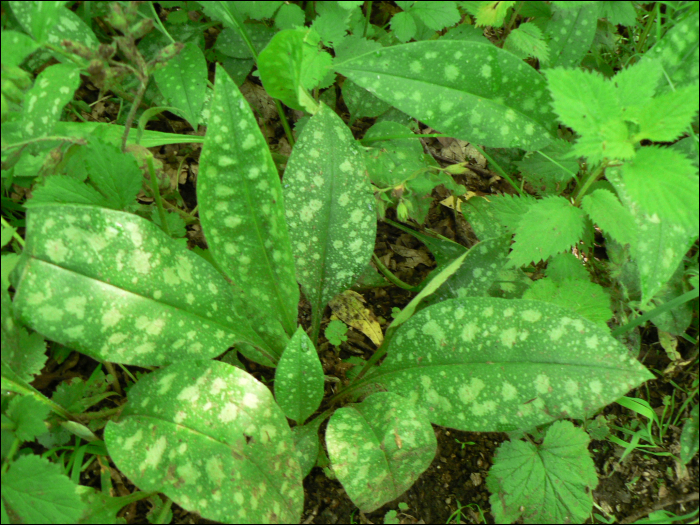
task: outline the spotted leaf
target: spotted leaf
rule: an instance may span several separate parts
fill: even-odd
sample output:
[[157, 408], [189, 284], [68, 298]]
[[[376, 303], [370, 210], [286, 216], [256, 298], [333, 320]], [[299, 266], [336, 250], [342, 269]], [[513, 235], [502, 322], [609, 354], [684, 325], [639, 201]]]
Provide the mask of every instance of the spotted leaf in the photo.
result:
[[354, 504], [364, 512], [371, 512], [404, 493], [429, 466], [437, 452], [437, 441], [431, 425], [426, 416], [400, 396], [390, 392], [378, 392], [365, 399], [362, 403], [350, 405], [337, 410], [330, 419], [326, 432], [326, 444], [334, 472]]
[[351, 132], [338, 116], [324, 103], [321, 108], [307, 123], [295, 146], [286, 168], [284, 181], [287, 223], [289, 227], [298, 279], [307, 298], [312, 306], [315, 322], [319, 323], [322, 310], [333, 297], [348, 287], [362, 274], [372, 254], [376, 233], [376, 215], [373, 204], [374, 199], [362, 156], [356, 148]]
[[281, 357], [275, 372], [275, 398], [287, 417], [295, 421], [300, 425], [319, 407], [324, 393], [324, 372], [316, 349], [303, 328], [299, 327], [289, 342]]
[[424, 309], [401, 326], [389, 344], [386, 358], [371, 380], [424, 406], [432, 423], [467, 431], [505, 431], [545, 424], [557, 418], [582, 418], [607, 405], [653, 376], [605, 329], [570, 311], [551, 304], [534, 301], [471, 297], [445, 301]]
[[16, 271], [14, 307], [23, 322], [46, 337], [100, 360], [145, 366], [185, 360], [212, 358], [222, 353], [235, 342], [246, 341], [264, 350], [268, 348], [250, 327], [246, 319], [231, 308], [234, 298], [231, 288], [222, 275], [203, 259], [163, 233], [158, 226], [133, 214], [85, 205], [45, 205], [27, 211], [27, 243]]
[[543, 80], [537, 71], [513, 55], [490, 44], [475, 42], [441, 40], [418, 42], [383, 48], [337, 64], [334, 69], [376, 96], [413, 117], [450, 136], [492, 147], [517, 147], [529, 150], [543, 148], [553, 140], [554, 115], [549, 108], [550, 98]]
[[246, 294], [251, 302], [263, 316], [271, 315], [280, 321], [289, 335], [295, 333], [299, 292], [294, 275], [294, 267], [290, 242], [284, 217], [284, 206], [279, 176], [269, 150], [250, 107], [234, 83], [222, 67], [217, 67], [216, 81], [207, 133], [202, 150], [197, 188], [202, 226], [211, 251], [224, 271]]
[[38, 75], [33, 87], [25, 96], [24, 108], [22, 118], [22, 131], [25, 138], [39, 137], [50, 134], [60, 117], [64, 106], [71, 100], [80, 83], [80, 72], [78, 68], [68, 64], [56, 64], [46, 68]]
[[291, 432], [284, 416], [267, 387], [242, 370], [217, 360], [174, 364], [145, 376], [133, 386], [118, 422], [110, 421], [105, 430], [105, 443], [114, 462], [142, 491], [161, 491], [186, 510], [196, 512], [206, 519], [229, 523], [298, 523], [303, 509], [303, 491], [300, 467], [296, 458]]
[[199, 47], [193, 41], [185, 44], [179, 55], [167, 63], [164, 68], [155, 72], [154, 77], [161, 92], [171, 105], [181, 110], [183, 114], [192, 127], [196, 130], [207, 90], [207, 65], [204, 55]]

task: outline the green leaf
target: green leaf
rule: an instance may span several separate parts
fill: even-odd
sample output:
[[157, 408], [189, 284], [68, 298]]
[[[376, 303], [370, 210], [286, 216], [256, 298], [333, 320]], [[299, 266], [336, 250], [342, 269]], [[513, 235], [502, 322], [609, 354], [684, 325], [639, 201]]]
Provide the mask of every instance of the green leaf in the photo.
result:
[[460, 21], [461, 17], [455, 1], [417, 1], [407, 10], [410, 14], [424, 24], [433, 31], [440, 31], [456, 24]]
[[604, 189], [597, 189], [590, 194], [585, 196], [581, 202], [581, 207], [600, 228], [621, 244], [630, 244], [633, 248], [636, 244], [637, 236], [637, 228], [632, 215], [630, 211], [621, 204], [619, 200], [611, 191]]
[[61, 204], [65, 203], [80, 204], [91, 204], [106, 207], [108, 203], [106, 198], [90, 185], [80, 181], [72, 176], [58, 175], [47, 176], [42, 185], [37, 185], [33, 191], [31, 198], [23, 204], [27, 209], [48, 204]]
[[387, 389], [403, 395], [427, 408], [431, 423], [467, 431], [506, 431], [540, 425], [562, 417], [581, 418], [606, 405], [653, 376], [604, 329], [569, 311], [554, 305], [533, 301], [486, 298], [466, 298], [444, 301], [420, 311], [400, 328], [388, 345], [386, 358], [376, 373], [372, 374], [372, 381], [385, 385]]
[[61, 14], [67, 10], [63, 8], [65, 3], [59, 0], [46, 2], [40, 1], [15, 1], [9, 2], [13, 15], [27, 33], [32, 36], [41, 44], [45, 43], [49, 32], [57, 23]]
[[516, 2], [512, 1], [480, 1], [466, 4], [462, 4], [469, 13], [475, 15], [477, 27], [484, 26], [500, 27], [504, 24], [505, 17], [508, 11]]
[[641, 110], [639, 118], [639, 131], [635, 136], [635, 140], [647, 139], [652, 141], [665, 142], [672, 142], [690, 130], [690, 126], [698, 111], [699, 101], [698, 83], [680, 88], [673, 92], [668, 92], [655, 98]]
[[60, 466], [36, 455], [23, 455], [11, 464], [8, 471], [2, 475], [2, 492], [3, 514], [13, 516], [13, 522], [32, 523], [77, 523], [82, 514], [86, 509], [77, 492], [77, 486], [62, 472]]
[[514, 48], [525, 54], [525, 56], [531, 56], [537, 59], [541, 62], [546, 63], [549, 51], [547, 43], [543, 39], [542, 30], [532, 22], [525, 22], [510, 32], [507, 37], [504, 45], [504, 49]]
[[700, 217], [700, 204], [697, 198], [700, 189], [698, 183], [697, 171], [688, 158], [681, 153], [671, 149], [653, 146], [640, 148], [634, 160], [623, 165], [622, 170], [623, 178], [628, 195], [646, 213], [663, 221], [679, 225], [684, 229], [697, 228]]
[[306, 111], [313, 114], [317, 111], [318, 105], [309, 94], [307, 90], [316, 86], [327, 73], [333, 58], [325, 51], [319, 51], [317, 45], [318, 37], [313, 30], [293, 29], [278, 32], [258, 57], [258, 65], [260, 76], [266, 91], [271, 96], [279, 99], [290, 108]]
[[319, 426], [326, 420], [322, 417], [317, 417], [305, 425], [297, 425], [292, 430], [295, 446], [296, 456], [301, 468], [301, 475], [304, 479], [316, 464], [319, 454], [320, 449]]
[[[6, 50], [2, 55], [2, 63], [6, 68], [13, 67], [17, 67], [31, 54], [39, 48], [39, 43], [26, 34], [10, 30], [3, 30], [0, 37], [2, 49]], [[16, 2], [19, 4], [27, 4], [27, 2]], [[6, 51], [11, 49], [11, 52]]]
[[249, 326], [247, 320], [231, 308], [234, 298], [231, 287], [216, 269], [164, 233], [154, 224], [135, 215], [91, 206], [69, 205], [36, 207], [27, 212], [27, 234], [23, 260], [16, 269], [14, 308], [20, 318], [29, 326], [53, 340], [100, 360], [149, 366], [177, 361], [216, 357], [237, 341], [249, 341], [271, 355], [266, 346]]
[[562, 253], [551, 257], [546, 268], [546, 276], [556, 283], [561, 283], [571, 279], [575, 280], [590, 281], [590, 275], [580, 260], [571, 253]]
[[322, 310], [331, 299], [348, 287], [362, 274], [374, 248], [376, 232], [376, 214], [374, 210], [374, 199], [362, 156], [358, 154], [351, 132], [338, 116], [329, 108], [323, 104], [306, 125], [293, 150], [285, 171], [285, 191], [286, 213], [295, 261], [297, 277], [307, 298], [311, 304], [316, 327], [319, 323]]
[[588, 451], [589, 437], [585, 432], [568, 421], [556, 422], [549, 428], [542, 444], [538, 445], [520, 440], [503, 443], [497, 450], [487, 481], [487, 486], [492, 493], [490, 500], [496, 523], [510, 523], [522, 517], [524, 523], [583, 523], [590, 515], [593, 504], [592, 490], [597, 486], [598, 482], [595, 466]]
[[403, 43], [407, 42], [415, 36], [417, 29], [416, 23], [413, 17], [407, 12], [401, 12], [394, 14], [391, 19], [391, 29], [396, 39]]
[[429, 466], [437, 450], [437, 441], [433, 430], [427, 418], [398, 395], [387, 392], [379, 392], [368, 397], [362, 403], [349, 405], [337, 410], [330, 419], [326, 432], [326, 445], [335, 475], [342, 484], [353, 503], [364, 512], [371, 512], [404, 493]]
[[[488, 239], [475, 245], [469, 250], [468, 255], [464, 262], [453, 275], [448, 278], [438, 290], [424, 301], [424, 305], [434, 304], [449, 299], [473, 296], [486, 296], [506, 261], [506, 257], [510, 244], [510, 236], [503, 236], [495, 239]], [[438, 273], [442, 267], [438, 267], [434, 272]]]
[[[250, 50], [237, 30], [230, 27], [225, 27], [221, 32], [217, 38], [215, 46], [216, 50], [231, 58], [244, 59], [252, 59], [253, 57]], [[273, 28], [269, 28], [262, 24], [246, 24], [245, 27], [252, 44], [258, 53], [262, 51], [276, 33]]]
[[[54, 133], [59, 135], [70, 136], [77, 138], [88, 138], [93, 135], [98, 134], [104, 140], [114, 145], [120, 146], [124, 132], [124, 126], [109, 123], [93, 122], [65, 122], [61, 121], [56, 123]], [[168, 133], [149, 130], [144, 130], [141, 138], [140, 145], [147, 148], [160, 146], [168, 144], [202, 143], [205, 138], [191, 135]], [[130, 133], [126, 144], [135, 144], [137, 133]]]
[[681, 444], [681, 450], [680, 454], [681, 458], [681, 463], [686, 464], [691, 460], [698, 451], [699, 445], [699, 423], [700, 419], [699, 414], [699, 405], [695, 404], [692, 408], [690, 413], [690, 417], [684, 424], [680, 440]]
[[545, 32], [545, 38], [549, 44], [550, 51], [546, 67], [577, 67], [590, 48], [595, 36], [598, 16], [598, 5], [594, 1], [583, 5], [573, 4], [572, 9], [562, 9], [563, 4], [559, 3], [552, 19], [548, 22]]
[[339, 346], [348, 339], [347, 335], [346, 335], [348, 328], [346, 324], [339, 320], [332, 320], [328, 325], [325, 330], [324, 334], [330, 343], [335, 346]]
[[211, 110], [212, 114], [201, 156], [197, 188], [202, 226], [212, 253], [219, 264], [236, 285], [243, 289], [254, 308], [279, 320], [288, 334], [295, 333], [299, 292], [294, 276], [292, 252], [284, 216], [284, 205], [279, 177], [270, 153], [250, 107], [226, 72], [218, 68]]
[[574, 129], [581, 135], [575, 147], [577, 154], [587, 156], [592, 164], [606, 158], [631, 159], [635, 154], [633, 143], [630, 139], [627, 126], [622, 118], [622, 110], [614, 84], [595, 73], [578, 70], [566, 70], [558, 68], [546, 71], [549, 89], [552, 94], [554, 110], [564, 124]]
[[48, 358], [46, 354], [46, 345], [42, 336], [37, 333], [27, 334], [26, 330], [17, 321], [7, 289], [4, 287], [0, 290], [2, 315], [1, 330], [2, 358], [3, 389], [6, 370], [12, 371], [13, 380], [29, 383], [33, 381], [35, 376], [40, 372]]
[[610, 294], [604, 287], [586, 280], [569, 279], [559, 282], [549, 278], [536, 280], [525, 293], [522, 298], [528, 300], [533, 300], [552, 303], [575, 312], [582, 317], [607, 328], [606, 322], [613, 316], [610, 306]]
[[340, 2], [321, 2], [316, 4], [317, 15], [310, 27], [317, 32], [325, 46], [332, 47], [344, 39], [351, 14], [349, 10], [343, 8]]
[[286, 420], [267, 387], [242, 370], [219, 361], [193, 361], [169, 366], [142, 377], [130, 390], [129, 399], [118, 421], [110, 421], [105, 429], [105, 442], [115, 464], [140, 490], [162, 492], [186, 510], [200, 514], [203, 518], [224, 522], [255, 523], [295, 523], [299, 521], [303, 506], [303, 492], [300, 469], [295, 453], [291, 433]]
[[509, 256], [512, 264], [517, 267], [542, 260], [568, 249], [580, 240], [583, 233], [584, 223], [584, 214], [580, 209], [573, 206], [565, 197], [547, 197], [530, 205], [528, 210], [523, 216], [515, 232], [515, 241], [512, 251]]
[[50, 408], [46, 405], [28, 394], [24, 396], [15, 396], [10, 401], [7, 410], [3, 415], [3, 420], [5, 417], [14, 424], [13, 431], [17, 438], [23, 441], [33, 441], [38, 436], [47, 433], [47, 428], [44, 421], [49, 416]]
[[518, 147], [531, 150], [546, 146], [552, 139], [553, 114], [549, 111], [549, 101], [542, 78], [536, 71], [508, 52], [489, 44], [448, 40], [419, 42], [380, 49], [335, 65], [336, 70], [384, 101], [445, 134], [491, 147]]
[[612, 80], [613, 84], [616, 88], [617, 95], [621, 106], [626, 112], [631, 108], [646, 106], [650, 102], [656, 91], [658, 85], [663, 75], [663, 71], [659, 60], [640, 60], [639, 62], [618, 72]]
[[461, 245], [429, 230], [427, 230], [437, 236], [435, 237], [416, 231], [401, 224], [390, 220], [391, 219], [385, 219], [386, 222], [399, 229], [412, 235], [426, 246], [435, 258], [436, 265], [440, 267], [445, 265], [464, 253], [468, 249]]
[[324, 372], [315, 347], [302, 327], [299, 327], [294, 335], [290, 340], [282, 355], [275, 371], [275, 396], [278, 404], [288, 418], [302, 425], [304, 421], [318, 409], [324, 394]]
[[179, 55], [167, 63], [163, 68], [156, 71], [154, 77], [160, 91], [171, 106], [181, 109], [186, 119], [196, 131], [204, 102], [207, 84], [207, 64], [203, 52], [196, 44], [190, 42], [185, 44]]
[[664, 70], [671, 80], [670, 85], [664, 84], [663, 88], [668, 91], [672, 91], [681, 87], [698, 82], [698, 63], [700, 59], [699, 16], [698, 11], [690, 10], [691, 12], [683, 19], [673, 24], [669, 24], [670, 28], [653, 48], [647, 51], [641, 60], [653, 60], [660, 59]]
[[539, 151], [528, 154], [520, 161], [515, 161], [515, 163], [536, 192], [542, 195], [559, 194], [564, 190], [569, 182], [578, 171], [579, 167], [577, 159], [572, 158], [572, 144], [557, 138], [553, 143]]
[[343, 84], [342, 89], [343, 98], [350, 113], [351, 121], [363, 117], [376, 117], [387, 111], [392, 105], [376, 97], [366, 90], [362, 89], [350, 79], [346, 79]]
[[22, 117], [22, 126], [23, 138], [28, 139], [49, 135], [53, 130], [56, 123], [59, 119], [64, 106], [73, 99], [74, 94], [80, 83], [80, 70], [71, 64], [54, 64], [43, 70], [37, 77], [33, 86], [25, 96], [24, 103], [24, 109]]

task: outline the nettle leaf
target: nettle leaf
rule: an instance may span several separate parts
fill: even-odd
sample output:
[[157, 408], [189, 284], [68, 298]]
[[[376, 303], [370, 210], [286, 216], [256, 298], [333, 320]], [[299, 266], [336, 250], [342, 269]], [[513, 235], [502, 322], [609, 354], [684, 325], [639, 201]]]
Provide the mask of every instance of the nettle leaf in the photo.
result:
[[299, 464], [296, 458], [291, 433], [286, 420], [267, 387], [242, 370], [219, 361], [202, 361], [170, 365], [141, 378], [130, 390], [128, 400], [118, 422], [110, 421], [105, 428], [105, 443], [114, 462], [142, 491], [161, 491], [186, 510], [199, 513], [203, 518], [230, 523], [297, 523], [301, 516], [304, 498]]
[[604, 189], [597, 189], [582, 199], [581, 206], [591, 218], [605, 233], [610, 235], [617, 241], [622, 244], [629, 244], [634, 248], [637, 238], [637, 229], [634, 218], [629, 210], [622, 205], [617, 197], [611, 191]]
[[656, 146], [651, 146], [639, 149], [634, 160], [623, 165], [622, 172], [626, 190], [630, 198], [637, 202], [641, 210], [652, 216], [657, 215], [661, 220], [680, 225], [684, 229], [697, 228], [700, 217], [700, 204], [697, 198], [700, 189], [698, 183], [697, 171], [688, 157], [677, 151]]
[[80, 498], [76, 484], [72, 482], [68, 476], [62, 472], [61, 466], [37, 455], [22, 455], [9, 466], [9, 470], [3, 473], [2, 484], [3, 523], [9, 514], [15, 521], [25, 523], [77, 523], [86, 509], [86, 505]]
[[544, 278], [533, 282], [529, 289], [524, 293], [522, 299], [533, 300], [552, 303], [574, 311], [582, 317], [607, 328], [606, 322], [613, 316], [610, 306], [610, 294], [605, 288], [588, 280], [569, 279], [558, 282], [549, 278]]
[[358, 152], [351, 132], [338, 116], [322, 103], [319, 110], [307, 123], [289, 158], [284, 178], [286, 211], [298, 279], [307, 298], [311, 304], [315, 321], [319, 323], [322, 310], [331, 299], [349, 286], [362, 274], [374, 248], [376, 232], [376, 215], [374, 209], [374, 199], [362, 156]]
[[431, 425], [423, 413], [411, 406], [401, 396], [388, 392], [378, 392], [365, 399], [362, 403], [349, 405], [337, 410], [330, 419], [326, 432], [326, 445], [335, 475], [342, 484], [353, 503], [364, 512], [371, 512], [404, 493], [429, 466], [437, 452], [437, 441]]
[[278, 99], [291, 108], [306, 111], [313, 114], [317, 111], [318, 105], [308, 92], [320, 82], [328, 71], [333, 58], [327, 52], [318, 50], [318, 35], [311, 29], [295, 29], [281, 31], [275, 35], [258, 57], [258, 67], [263, 85], [270, 96]]
[[[46, 344], [42, 336], [35, 332], [29, 334], [17, 321], [7, 289], [4, 285], [0, 290], [2, 319], [1, 324], [2, 374], [3, 388], [7, 389], [6, 380], [21, 383], [28, 383], [33, 381], [36, 375], [40, 373], [48, 357], [46, 353]], [[4, 256], [3, 265], [7, 263]]]
[[634, 245], [634, 258], [637, 263], [642, 293], [641, 304], [645, 305], [660, 290], [668, 283], [687, 252], [698, 237], [698, 227], [697, 223], [684, 228], [680, 224], [661, 219], [658, 214], [644, 211], [638, 203], [629, 194], [626, 183], [622, 176], [622, 168], [614, 167], [606, 170], [606, 177], [614, 186], [623, 204], [633, 215], [637, 229], [637, 239]]
[[29, 209], [27, 216], [27, 240], [22, 260], [16, 269], [14, 308], [21, 320], [38, 332], [53, 340], [100, 360], [148, 366], [177, 361], [216, 357], [237, 341], [248, 341], [270, 355], [270, 351], [250, 327], [246, 319], [231, 309], [234, 297], [230, 286], [214, 267], [162, 232], [158, 226], [135, 215], [97, 207], [78, 205], [55, 205]]
[[445, 301], [425, 309], [415, 315], [398, 330], [389, 344], [386, 358], [371, 380], [426, 407], [431, 423], [467, 431], [506, 431], [544, 424], [558, 418], [582, 418], [616, 399], [652, 376], [608, 331], [568, 310], [543, 302], [490, 298], [466, 298]]
[[412, 43], [380, 49], [340, 63], [335, 69], [376, 96], [417, 119], [450, 136], [491, 147], [517, 147], [530, 150], [542, 148], [554, 139], [550, 132], [555, 119], [549, 108], [549, 100], [542, 77], [532, 68], [510, 53], [489, 44], [448, 40], [437, 40]]
[[303, 328], [299, 327], [294, 335], [290, 340], [280, 359], [275, 372], [275, 395], [278, 404], [282, 409], [287, 417], [301, 425], [319, 407], [324, 394], [324, 373], [319, 357], [313, 344]]
[[281, 321], [286, 332], [291, 335], [296, 331], [297, 310], [299, 298], [298, 286], [295, 280], [291, 246], [284, 217], [284, 206], [279, 176], [269, 150], [250, 107], [226, 72], [218, 66], [210, 120], [201, 156], [197, 188], [202, 226], [211, 251], [222, 268], [236, 285], [240, 287], [258, 310]]
[[580, 240], [583, 234], [584, 226], [584, 213], [580, 209], [573, 206], [565, 197], [548, 197], [531, 204], [519, 223], [515, 233], [515, 242], [509, 257], [512, 264], [517, 267], [534, 262], [536, 263], [568, 249]]
[[508, 35], [504, 44], [504, 49], [516, 51], [517, 50], [516, 54], [522, 53], [526, 56], [531, 56], [537, 59], [541, 62], [546, 63], [549, 51], [547, 43], [543, 39], [542, 31], [534, 22], [526, 22], [511, 31]]
[[570, 421], [557, 421], [549, 428], [542, 444], [538, 445], [520, 440], [503, 443], [497, 450], [487, 481], [487, 486], [492, 493], [490, 500], [496, 523], [511, 523], [521, 518], [526, 523], [582, 523], [589, 517], [593, 504], [592, 492], [598, 483], [595, 466], [588, 451], [589, 438], [586, 432], [573, 426]]
[[25, 139], [49, 135], [60, 117], [64, 106], [73, 99], [74, 94], [80, 84], [80, 70], [71, 64], [54, 64], [43, 70], [37, 77], [33, 86], [25, 96], [21, 127]]
[[673, 142], [688, 131], [692, 122], [698, 111], [699, 102], [698, 83], [679, 88], [675, 91], [665, 93], [655, 98], [640, 111], [639, 120], [639, 132], [634, 136], [635, 140], [647, 139], [652, 141], [667, 142]]
[[196, 131], [206, 93], [207, 79], [207, 66], [203, 51], [194, 43], [190, 42], [185, 44], [179, 55], [167, 63], [163, 68], [156, 71], [154, 77], [160, 91], [171, 106], [181, 109], [186, 119]]

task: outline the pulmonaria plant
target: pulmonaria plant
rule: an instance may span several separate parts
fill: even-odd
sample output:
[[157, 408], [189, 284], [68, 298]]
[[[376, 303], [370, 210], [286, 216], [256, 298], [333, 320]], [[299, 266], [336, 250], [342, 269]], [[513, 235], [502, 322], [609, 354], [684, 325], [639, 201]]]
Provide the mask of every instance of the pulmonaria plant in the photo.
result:
[[[364, 512], [375, 510], [405, 492], [434, 459], [437, 444], [431, 424], [469, 431], [525, 431], [564, 418], [585, 419], [653, 376], [608, 330], [609, 305], [571, 305], [576, 290], [593, 295], [598, 292], [563, 253], [588, 235], [593, 221], [636, 250], [645, 302], [659, 290], [654, 271], [674, 272], [688, 244], [697, 237], [697, 201], [656, 202], [642, 183], [651, 157], [677, 161], [684, 187], [698, 189], [681, 158], [654, 147], [637, 148], [641, 139], [672, 140], [688, 126], [697, 109], [697, 85], [687, 90], [656, 92], [662, 61], [641, 61], [610, 81], [558, 67], [541, 74], [512, 53], [485, 42], [444, 39], [381, 47], [353, 56], [320, 52], [314, 30], [288, 29], [275, 34], [257, 58], [261, 79], [268, 94], [310, 114], [291, 153], [282, 182], [253, 112], [226, 69], [217, 65], [197, 183], [200, 221], [209, 246], [209, 261], [163, 232], [164, 227], [132, 213], [83, 203], [36, 203], [28, 210], [26, 245], [13, 275], [14, 300], [3, 290], [3, 328], [13, 342], [3, 353], [3, 374], [19, 361], [22, 340], [16, 320], [55, 341], [101, 361], [154, 368], [131, 387], [121, 414], [104, 428], [104, 443], [113, 462], [143, 492], [161, 492], [186, 509], [223, 522], [298, 522], [303, 508], [303, 480], [319, 457], [321, 424], [328, 419], [324, 437], [332, 469], [354, 503]], [[615, 167], [612, 185], [586, 195], [586, 185], [572, 202], [550, 191], [542, 200], [504, 197], [476, 204], [465, 212], [481, 241], [471, 249], [425, 237], [439, 265], [420, 292], [393, 320], [373, 357], [330, 399], [324, 400], [324, 376], [316, 346], [325, 307], [363, 274], [373, 254], [377, 224], [376, 202], [366, 164], [375, 153], [360, 145], [340, 116], [308, 92], [335, 70], [371, 95], [446, 134], [491, 147], [548, 151], [565, 163], [555, 135], [558, 118], [581, 134], [574, 151], [596, 165]], [[570, 496], [559, 487], [535, 487], [555, 510], [521, 508], [508, 478], [523, 471], [552, 475], [535, 461], [518, 470], [519, 458], [539, 453], [549, 469], [567, 469], [586, 454], [586, 443], [570, 424], [555, 423], [541, 447], [509, 447], [488, 485], [499, 496], [491, 502], [501, 520], [565, 519]], [[242, 368], [215, 359], [233, 346], [250, 360], [275, 369], [274, 393]], [[547, 285], [518, 286], [521, 265], [550, 259]], [[677, 103], [678, 96], [695, 104], [660, 123], [646, 105], [650, 99]], [[583, 469], [568, 488], [589, 504], [596, 473]], [[676, 243], [650, 262], [645, 255], [648, 228], [661, 240]], [[230, 27], [245, 31], [238, 18], [219, 3], [204, 10]], [[299, 286], [312, 308], [309, 333], [298, 325]], [[576, 453], [568, 457], [555, 447], [556, 439], [575, 439]], [[569, 98], [573, 84], [585, 86], [579, 104]], [[182, 110], [196, 122], [203, 101]], [[643, 95], [633, 92], [640, 78], [646, 82]]]

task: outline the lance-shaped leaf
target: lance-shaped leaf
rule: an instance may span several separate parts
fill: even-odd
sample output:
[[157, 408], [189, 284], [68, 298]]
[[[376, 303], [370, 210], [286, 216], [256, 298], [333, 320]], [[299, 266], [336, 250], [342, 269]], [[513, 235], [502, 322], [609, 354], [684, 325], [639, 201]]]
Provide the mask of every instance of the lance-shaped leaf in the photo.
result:
[[289, 342], [281, 357], [275, 372], [275, 396], [279, 405], [287, 416], [301, 425], [320, 405], [324, 392], [324, 375], [322, 366], [316, 349], [303, 328], [299, 327]]
[[155, 72], [154, 77], [161, 92], [171, 105], [181, 110], [192, 127], [196, 130], [206, 93], [207, 75], [207, 65], [204, 55], [199, 47], [194, 42], [187, 42], [179, 55], [167, 63], [164, 68]]
[[437, 441], [431, 425], [426, 416], [400, 396], [390, 392], [378, 392], [365, 399], [362, 403], [350, 405], [337, 410], [330, 419], [326, 432], [326, 443], [333, 470], [354, 504], [364, 512], [371, 512], [404, 493], [431, 464], [437, 449]]
[[307, 298], [312, 306], [315, 322], [320, 322], [320, 314], [327, 303], [336, 295], [350, 286], [363, 271], [372, 254], [376, 233], [376, 216], [373, 203], [374, 199], [362, 157], [356, 148], [351, 132], [338, 116], [327, 106], [321, 103], [321, 108], [308, 122], [295, 146], [286, 168], [284, 181], [287, 223], [289, 227], [298, 279]]
[[50, 134], [55, 124], [59, 119], [64, 106], [71, 100], [80, 83], [80, 73], [79, 69], [69, 64], [55, 64], [46, 68], [38, 75], [34, 85], [25, 97], [22, 127], [22, 131], [25, 138], [32, 138]]
[[213, 358], [238, 341], [246, 341], [264, 350], [266, 346], [249, 326], [247, 320], [231, 309], [234, 299], [231, 287], [213, 266], [166, 235], [154, 224], [133, 214], [85, 205], [48, 205], [30, 209], [27, 214], [27, 240], [21, 261], [16, 270], [14, 308], [21, 320], [46, 337], [101, 360], [140, 365], [160, 365], [181, 360]]
[[550, 132], [553, 127], [554, 117], [549, 108], [549, 98], [544, 81], [536, 71], [513, 55], [490, 44], [475, 42], [441, 40], [419, 42], [379, 49], [335, 65], [336, 70], [381, 99], [413, 117], [450, 136], [492, 147], [517, 147], [529, 150], [543, 148], [554, 139]]
[[105, 443], [114, 462], [142, 491], [161, 491], [188, 511], [193, 511], [208, 519], [229, 523], [298, 523], [303, 506], [303, 493], [301, 473], [287, 421], [267, 388], [243, 370], [218, 361], [196, 361], [175, 364], [145, 376], [129, 391], [129, 399], [118, 422], [110, 421], [105, 430]]
[[567, 310], [551, 304], [534, 301], [474, 297], [444, 301], [423, 310], [404, 323], [390, 342], [386, 358], [371, 380], [426, 406], [431, 423], [462, 430], [477, 431], [505, 431], [545, 424], [557, 418], [581, 418], [610, 403], [653, 376], [605, 329]]
[[219, 264], [236, 285], [245, 291], [252, 304], [265, 316], [271, 315], [280, 320], [288, 335], [295, 333], [299, 292], [295, 278], [291, 247], [284, 217], [284, 206], [279, 176], [267, 145], [250, 107], [224, 69], [217, 66], [216, 82], [207, 133], [202, 150], [197, 188], [202, 226], [211, 251]]

